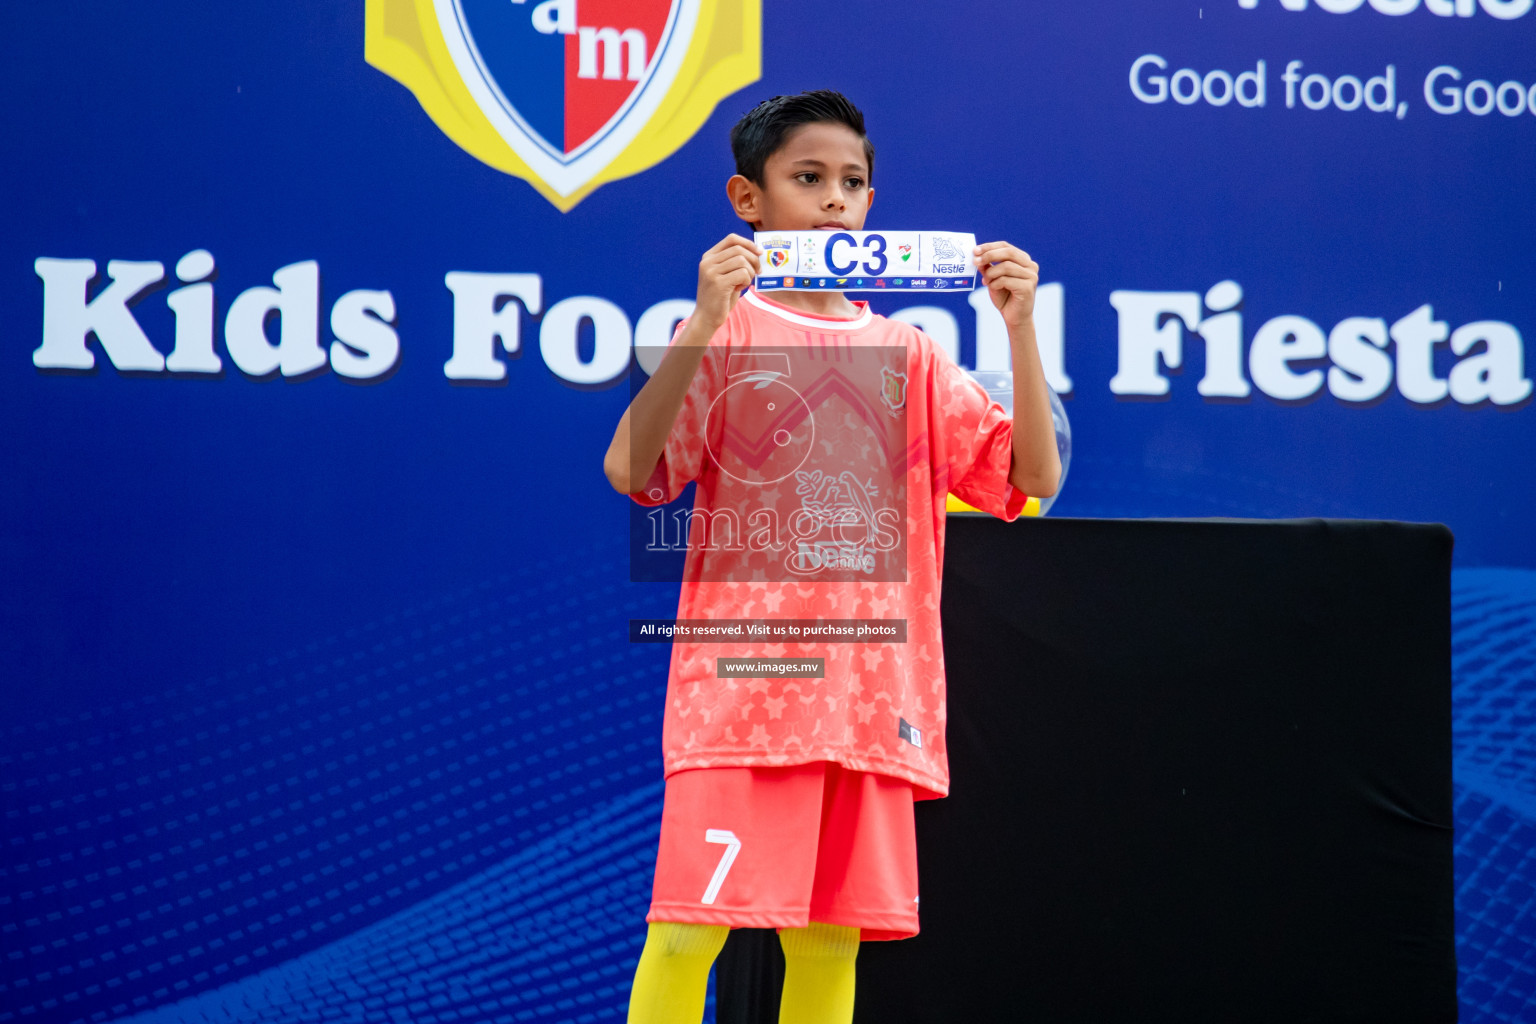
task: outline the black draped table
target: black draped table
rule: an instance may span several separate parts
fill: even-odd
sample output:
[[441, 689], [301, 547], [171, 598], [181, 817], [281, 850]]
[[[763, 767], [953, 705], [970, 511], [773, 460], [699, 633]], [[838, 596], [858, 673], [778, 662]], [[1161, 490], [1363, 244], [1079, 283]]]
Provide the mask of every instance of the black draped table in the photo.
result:
[[[1450, 1022], [1456, 1019], [1451, 820], [1449, 532], [1441, 526], [1369, 521], [1113, 520], [1042, 519], [1008, 524], [986, 517], [950, 517], [943, 599], [952, 796], [917, 805], [923, 932], [913, 940], [860, 946], [856, 1021], [883, 1024], [976, 1021], [1298, 1024], [1302, 1022]], [[776, 1021], [782, 961], [773, 932], [733, 931], [716, 975], [718, 1024]]]

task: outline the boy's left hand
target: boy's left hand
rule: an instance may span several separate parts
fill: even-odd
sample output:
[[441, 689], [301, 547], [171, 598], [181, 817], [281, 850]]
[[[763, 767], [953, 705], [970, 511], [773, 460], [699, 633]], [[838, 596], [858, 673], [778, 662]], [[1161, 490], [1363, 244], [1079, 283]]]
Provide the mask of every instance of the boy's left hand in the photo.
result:
[[982, 273], [982, 278], [996, 307], [1002, 315], [1007, 327], [1012, 330], [1029, 323], [1032, 316], [1040, 268], [1026, 253], [1006, 242], [999, 241], [979, 245], [974, 251], [973, 261]]

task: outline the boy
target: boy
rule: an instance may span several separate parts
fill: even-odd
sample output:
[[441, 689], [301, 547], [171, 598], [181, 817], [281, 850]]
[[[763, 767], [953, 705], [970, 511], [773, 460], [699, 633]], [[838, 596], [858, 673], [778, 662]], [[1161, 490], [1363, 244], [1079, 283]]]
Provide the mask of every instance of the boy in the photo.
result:
[[[731, 927], [776, 927], [787, 959], [780, 1021], [813, 1024], [851, 1021], [857, 942], [907, 937], [918, 932], [913, 800], [943, 796], [948, 789], [938, 597], [947, 492], [1011, 521], [1029, 496], [1054, 494], [1060, 468], [1032, 317], [1039, 268], [1026, 254], [1001, 241], [976, 247], [972, 258], [1007, 326], [1012, 350], [1016, 406], [1012, 421], [922, 333], [832, 291], [780, 292], [770, 299], [751, 290], [763, 253], [753, 241], [732, 233], [704, 254], [699, 266], [696, 308], [622, 418], [604, 461], [611, 484], [643, 505], [666, 504], [692, 479], [699, 484], [678, 618], [905, 619], [905, 643], [674, 643], [663, 736], [667, 781], [649, 930], [631, 994], [631, 1024], [696, 1024], [702, 1017], [708, 970]], [[737, 172], [726, 184], [733, 211], [756, 231], [861, 230], [875, 193], [870, 186], [874, 152], [860, 112], [838, 92], [818, 91], [767, 100], [745, 115], [731, 131]], [[748, 495], [757, 506], [790, 504], [813, 527], [825, 509], [864, 510], [904, 492], [896, 522], [904, 563], [885, 583], [867, 575], [881, 549], [843, 531], [828, 550], [853, 551], [864, 572], [822, 574], [804, 542], [772, 573], [777, 547], [728, 557], [707, 549], [700, 524]], [[832, 391], [759, 359], [798, 347], [842, 396], [771, 433], [778, 448], [751, 449], [752, 428], [719, 420], [731, 381], [750, 383], [765, 418], [785, 415], [781, 404]], [[820, 676], [727, 678], [722, 659], [778, 653], [824, 660]], [[885, 358], [902, 362], [880, 368], [875, 400], [847, 385]], [[738, 454], [747, 450], [790, 455], [781, 477]]]

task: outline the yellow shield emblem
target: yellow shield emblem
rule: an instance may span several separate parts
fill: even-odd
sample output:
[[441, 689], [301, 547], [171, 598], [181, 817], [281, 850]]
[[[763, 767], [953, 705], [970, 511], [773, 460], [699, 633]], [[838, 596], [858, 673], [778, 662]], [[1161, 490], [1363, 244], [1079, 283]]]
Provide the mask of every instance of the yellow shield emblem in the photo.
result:
[[408, 87], [437, 126], [460, 147], [492, 167], [527, 181], [557, 208], [566, 212], [602, 184], [642, 172], [672, 154], [694, 135], [722, 98], [758, 79], [761, 65], [761, 0], [366, 0], [365, 57], [368, 63]]

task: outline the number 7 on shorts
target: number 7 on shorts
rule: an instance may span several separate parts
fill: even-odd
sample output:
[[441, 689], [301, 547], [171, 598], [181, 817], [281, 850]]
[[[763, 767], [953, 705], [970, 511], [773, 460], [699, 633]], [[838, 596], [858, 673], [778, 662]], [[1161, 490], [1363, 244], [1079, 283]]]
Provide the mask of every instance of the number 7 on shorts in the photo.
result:
[[707, 829], [705, 836], [706, 842], [713, 844], [721, 844], [726, 846], [701, 901], [705, 905], [713, 905], [741, 847], [741, 842], [733, 832], [727, 830]]

